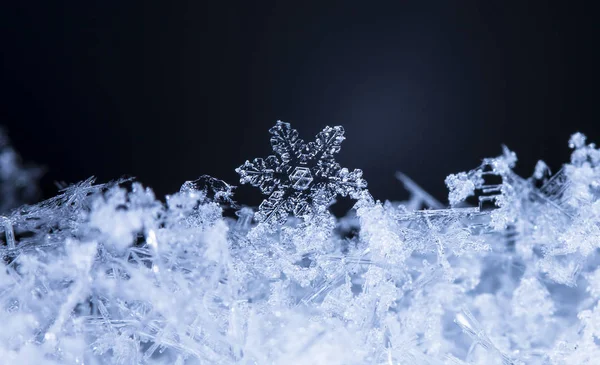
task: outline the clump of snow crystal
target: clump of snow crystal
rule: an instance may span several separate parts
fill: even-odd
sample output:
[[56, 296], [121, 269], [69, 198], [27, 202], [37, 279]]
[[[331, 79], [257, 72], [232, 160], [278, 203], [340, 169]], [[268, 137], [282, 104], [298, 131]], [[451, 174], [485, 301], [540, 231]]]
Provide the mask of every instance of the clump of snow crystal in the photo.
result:
[[[279, 122], [270, 130], [275, 155], [243, 164], [238, 170], [242, 182], [258, 187], [267, 197], [258, 209], [236, 205], [233, 185], [207, 176], [183, 184], [181, 190], [159, 201], [150, 189], [130, 179], [96, 184], [93, 178], [64, 188], [56, 197], [33, 205], [15, 206], [5, 212], [0, 223], [0, 323], [0, 360], [6, 364], [551, 364], [593, 364], [600, 354], [600, 268], [600, 151], [581, 134], [574, 135], [569, 143], [574, 150], [570, 162], [552, 177], [543, 161], [538, 163], [531, 179], [515, 175], [516, 154], [505, 147], [501, 156], [484, 159], [480, 167], [448, 176], [450, 208], [442, 205], [402, 173], [397, 175], [413, 196], [408, 202], [377, 201], [368, 191], [361, 171], [341, 168], [332, 157], [340, 151], [344, 130], [340, 127], [326, 127], [313, 142], [304, 143], [288, 123]], [[13, 188], [18, 180], [35, 190], [35, 174], [20, 167], [13, 156], [9, 178], [0, 179], [0, 188], [14, 199], [22, 199]], [[345, 217], [335, 218], [328, 209], [338, 195], [352, 197], [357, 203]], [[471, 196], [479, 203], [473, 206], [464, 201]]]

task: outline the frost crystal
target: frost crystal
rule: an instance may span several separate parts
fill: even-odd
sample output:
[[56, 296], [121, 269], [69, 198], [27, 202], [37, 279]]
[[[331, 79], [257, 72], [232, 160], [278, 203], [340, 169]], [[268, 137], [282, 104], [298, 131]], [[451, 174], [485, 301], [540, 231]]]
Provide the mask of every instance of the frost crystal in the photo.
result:
[[344, 136], [344, 130], [342, 126], [326, 127], [316, 136], [315, 142], [304, 143], [298, 136], [298, 132], [287, 123], [279, 121], [269, 131], [272, 136], [270, 140], [273, 150], [278, 155], [271, 155], [266, 158], [256, 158], [252, 162], [248, 161], [236, 169], [242, 184], [248, 183], [261, 189], [262, 193], [269, 196], [259, 207], [256, 217], [260, 222], [285, 222], [290, 213], [298, 217], [322, 211], [333, 201], [336, 195], [358, 197], [359, 192], [367, 186], [366, 181], [362, 179], [362, 172], [359, 168], [351, 172], [347, 168], [342, 168], [334, 159], [334, 155], [340, 151]]
[[[149, 188], [129, 179], [97, 185], [93, 178], [63, 188], [55, 198], [5, 211], [0, 220], [0, 364], [174, 364], [178, 365], [221, 364], [433, 365], [452, 364], [550, 365], [597, 364], [600, 352], [600, 150], [578, 133], [571, 138], [572, 158], [552, 177], [545, 163], [538, 163], [531, 178], [522, 178], [513, 171], [517, 155], [504, 147], [501, 156], [486, 159], [473, 170], [448, 176], [450, 208], [435, 199], [404, 174], [396, 175], [412, 196], [407, 202], [375, 201], [365, 188], [358, 172], [352, 178], [332, 160], [343, 137], [341, 127], [327, 128], [312, 143], [304, 144], [287, 124], [280, 122], [271, 131], [276, 155], [246, 163], [238, 170], [245, 181], [261, 188], [269, 197], [258, 210], [259, 223], [253, 222], [254, 209], [235, 205], [233, 185], [208, 176], [184, 183], [180, 190], [160, 201]], [[322, 213], [337, 193], [358, 199], [354, 209], [341, 218]], [[28, 176], [16, 163], [10, 177]]]

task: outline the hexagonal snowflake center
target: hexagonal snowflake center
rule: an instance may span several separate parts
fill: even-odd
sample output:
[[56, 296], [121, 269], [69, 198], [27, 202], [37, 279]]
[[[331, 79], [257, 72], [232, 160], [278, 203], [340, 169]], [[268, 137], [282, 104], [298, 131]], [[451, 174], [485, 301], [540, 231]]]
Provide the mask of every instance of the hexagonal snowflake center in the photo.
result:
[[289, 177], [292, 183], [292, 188], [299, 190], [304, 190], [308, 188], [313, 180], [312, 174], [308, 168], [302, 167], [296, 167], [293, 172]]

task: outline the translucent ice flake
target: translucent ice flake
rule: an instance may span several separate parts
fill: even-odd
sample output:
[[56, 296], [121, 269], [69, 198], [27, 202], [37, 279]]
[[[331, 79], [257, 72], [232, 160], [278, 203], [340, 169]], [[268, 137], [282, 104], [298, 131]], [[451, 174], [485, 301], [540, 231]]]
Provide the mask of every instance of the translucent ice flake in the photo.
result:
[[248, 183], [261, 189], [262, 193], [269, 196], [259, 207], [256, 217], [260, 222], [285, 222], [290, 214], [299, 217], [324, 211], [337, 195], [357, 197], [359, 192], [367, 186], [366, 181], [362, 179], [362, 171], [358, 169], [350, 171], [335, 162], [334, 155], [340, 151], [345, 132], [341, 126], [325, 127], [316, 137], [316, 141], [307, 143], [298, 137], [298, 132], [290, 127], [290, 124], [279, 121], [270, 129], [272, 149], [276, 154], [263, 159], [259, 158], [246, 162], [236, 170], [242, 184]]

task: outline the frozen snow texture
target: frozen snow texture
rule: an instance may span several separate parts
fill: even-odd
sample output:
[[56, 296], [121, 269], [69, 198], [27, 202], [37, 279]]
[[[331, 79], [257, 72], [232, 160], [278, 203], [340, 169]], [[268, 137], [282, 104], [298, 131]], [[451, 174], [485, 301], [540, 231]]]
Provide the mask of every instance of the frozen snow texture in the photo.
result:
[[[378, 202], [368, 193], [360, 176], [349, 179], [332, 157], [339, 149], [343, 131], [340, 127], [326, 128], [313, 144], [304, 144], [287, 124], [279, 123], [271, 131], [276, 155], [246, 163], [239, 170], [244, 181], [260, 187], [277, 211], [263, 205], [253, 222], [254, 208], [235, 206], [232, 185], [207, 176], [183, 184], [180, 191], [167, 197], [164, 203], [139, 183], [125, 179], [96, 185], [93, 178], [65, 188], [54, 198], [6, 212], [0, 223], [0, 324], [0, 363], [13, 364], [450, 364], [594, 364], [600, 355], [600, 254], [600, 151], [579, 133], [569, 141], [574, 151], [570, 162], [551, 178], [545, 165], [538, 164], [531, 178], [523, 178], [512, 172], [517, 156], [505, 147], [501, 156], [487, 159], [476, 169], [447, 177], [452, 208], [447, 208], [403, 174], [397, 175], [413, 196], [407, 203]], [[349, 194], [357, 200], [354, 209], [341, 219], [324, 213], [336, 194]], [[236, 210], [236, 219], [224, 215], [224, 208]], [[463, 201], [471, 196], [477, 202], [474, 207]], [[327, 200], [314, 195], [323, 192]]]

